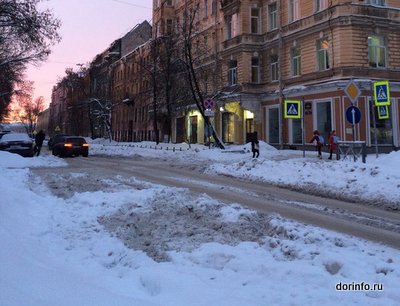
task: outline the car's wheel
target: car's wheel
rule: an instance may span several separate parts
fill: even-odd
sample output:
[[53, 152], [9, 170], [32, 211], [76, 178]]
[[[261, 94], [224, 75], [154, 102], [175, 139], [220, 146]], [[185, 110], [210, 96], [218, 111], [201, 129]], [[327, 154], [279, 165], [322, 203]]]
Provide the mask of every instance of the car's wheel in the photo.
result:
[[55, 149], [52, 149], [52, 155], [57, 156], [56, 151]]
[[84, 157], [88, 157], [88, 153], [83, 153], [82, 156]]

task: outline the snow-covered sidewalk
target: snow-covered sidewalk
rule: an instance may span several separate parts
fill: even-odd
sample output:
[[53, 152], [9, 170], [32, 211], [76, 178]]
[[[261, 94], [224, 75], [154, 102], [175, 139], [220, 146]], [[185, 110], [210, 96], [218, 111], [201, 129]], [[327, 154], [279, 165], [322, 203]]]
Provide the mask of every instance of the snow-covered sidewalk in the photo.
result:
[[[29, 305], [213, 305], [337, 305], [399, 305], [400, 251], [373, 243], [283, 219], [277, 215], [263, 216], [235, 205], [224, 206], [204, 195], [194, 197], [184, 190], [144, 184], [139, 189], [127, 188], [116, 177], [107, 190], [77, 193], [66, 199], [54, 197], [38, 179], [31, 176], [30, 167], [61, 167], [66, 165], [64, 160], [48, 155], [28, 159], [0, 151], [0, 183], [2, 187], [2, 196], [0, 200], [0, 263], [0, 305], [10, 306]], [[381, 193], [381, 201], [396, 203], [400, 197], [399, 152], [367, 160], [367, 164], [347, 162], [316, 160], [314, 152], [308, 152], [305, 159], [301, 157], [302, 152], [277, 151], [262, 143], [260, 159], [252, 160], [249, 153], [222, 153], [217, 150], [203, 150], [199, 147], [177, 152], [124, 146], [113, 146], [91, 143], [91, 154], [156, 156], [174, 161], [207, 165], [208, 171], [226, 172], [233, 175], [266, 180], [277, 184], [310, 185], [320, 186], [332, 193], [335, 187], [362, 195], [368, 190], [368, 197]], [[222, 238], [196, 245], [192, 243], [188, 235], [181, 237], [177, 213], [186, 218], [195, 213], [200, 218], [212, 218], [216, 228], [222, 224], [234, 226], [255, 220], [266, 234], [256, 240], [224, 242]], [[169, 218], [157, 221], [156, 217], [171, 215], [176, 234], [169, 230], [174, 251], [168, 251], [158, 261], [141, 250], [129, 248], [118, 239], [127, 232], [121, 227], [110, 228], [117, 218], [133, 218], [134, 223], [151, 226], [155, 236], [163, 232]], [[198, 223], [196, 235], [210, 235]], [[84, 173], [75, 173], [74, 179], [86, 179]]]

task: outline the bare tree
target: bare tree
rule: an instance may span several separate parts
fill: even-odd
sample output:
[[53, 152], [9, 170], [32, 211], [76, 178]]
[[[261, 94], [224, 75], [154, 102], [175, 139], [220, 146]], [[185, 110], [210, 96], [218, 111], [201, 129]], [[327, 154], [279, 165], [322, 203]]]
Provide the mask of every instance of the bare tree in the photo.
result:
[[0, 119], [4, 117], [7, 113], [12, 96], [15, 92], [15, 87], [23, 78], [23, 73], [28, 64], [35, 64], [45, 60], [50, 52], [50, 47], [59, 41], [60, 37], [57, 31], [60, 26], [60, 21], [55, 18], [49, 10], [39, 11], [37, 7], [41, 0], [0, 0]]
[[102, 100], [94, 98], [90, 98], [89, 100], [91, 107], [91, 115], [95, 117], [97, 122], [99, 123], [106, 128], [106, 131], [108, 135], [110, 142], [112, 141], [112, 113], [113, 107], [117, 104], [113, 104], [111, 100]]
[[22, 123], [23, 123], [27, 133], [32, 135], [36, 128], [37, 122], [39, 115], [45, 108], [44, 97], [41, 96], [33, 100], [32, 97], [33, 88], [32, 86], [32, 82], [24, 82], [25, 88], [21, 88], [21, 92], [16, 98], [16, 106], [13, 111], [15, 118]]
[[[222, 149], [226, 148], [217, 134], [213, 125], [209, 117], [205, 115], [204, 111], [203, 102], [208, 95], [207, 81], [210, 76], [215, 75], [210, 69], [210, 66], [206, 64], [206, 60], [209, 55], [206, 44], [202, 47], [202, 35], [198, 30], [196, 25], [199, 19], [199, 1], [194, 1], [191, 5], [187, 5], [185, 9], [183, 24], [181, 30], [181, 42], [183, 45], [182, 61], [186, 71], [185, 78], [191, 93], [192, 100], [196, 103], [197, 108], [204, 120], [206, 126], [210, 129], [216, 145]], [[218, 93], [212, 93], [211, 96], [215, 96]]]

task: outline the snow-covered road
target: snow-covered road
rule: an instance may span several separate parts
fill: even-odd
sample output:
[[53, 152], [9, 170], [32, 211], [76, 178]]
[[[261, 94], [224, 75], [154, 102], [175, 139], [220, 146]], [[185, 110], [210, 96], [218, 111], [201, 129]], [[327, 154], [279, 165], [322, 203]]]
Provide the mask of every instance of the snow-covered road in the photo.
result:
[[[134, 158], [118, 157], [92, 157], [88, 159], [66, 159], [69, 167], [53, 168], [50, 172], [44, 168], [39, 168], [32, 170], [37, 174], [41, 174], [42, 178], [57, 196], [70, 197], [76, 192], [101, 190], [103, 182], [114, 180], [114, 185], [118, 183], [113, 178], [117, 176], [121, 177], [121, 185], [125, 186], [131, 177], [152, 183], [174, 187], [185, 188], [197, 194], [205, 194], [213, 199], [230, 204], [235, 203], [267, 214], [276, 213], [284, 217], [305, 223], [367, 239], [400, 249], [400, 235], [399, 212], [386, 210], [384, 206], [379, 207], [316, 196], [305, 191], [294, 191], [276, 187], [264, 182], [250, 181], [227, 176], [219, 176], [204, 172], [204, 165], [188, 165], [184, 163], [165, 161], [149, 157], [145, 158], [138, 156]], [[63, 176], [72, 177], [77, 170], [91, 179], [87, 180], [78, 180], [76, 185], [71, 178], [65, 181], [58, 179]], [[164, 214], [166, 219], [172, 215]], [[166, 224], [173, 220], [164, 220]], [[193, 222], [189, 217], [187, 223]], [[136, 184], [131, 186], [136, 189]]]

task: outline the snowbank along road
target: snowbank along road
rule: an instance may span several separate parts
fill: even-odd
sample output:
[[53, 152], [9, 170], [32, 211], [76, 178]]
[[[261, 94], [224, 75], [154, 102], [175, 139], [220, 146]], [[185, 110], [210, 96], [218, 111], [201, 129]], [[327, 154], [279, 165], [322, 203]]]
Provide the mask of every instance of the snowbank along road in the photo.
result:
[[[400, 249], [400, 213], [366, 205], [362, 203], [357, 203], [325, 198], [314, 195], [272, 186], [262, 182], [248, 181], [231, 177], [206, 174], [203, 166], [137, 156], [128, 158], [124, 157], [109, 157], [93, 156], [89, 158], [74, 158], [66, 159], [69, 167], [32, 169], [34, 174], [39, 175], [54, 195], [68, 199], [76, 192], [104, 190], [116, 188], [146, 188], [146, 182], [185, 189], [179, 189], [187, 195], [187, 202], [177, 208], [168, 204], [168, 196], [161, 197], [152, 204], [153, 211], [127, 215], [122, 210], [110, 216], [101, 216], [98, 221], [132, 248], [141, 249], [157, 261], [167, 260], [166, 251], [180, 248], [185, 243], [179, 243], [180, 239], [190, 240], [193, 248], [205, 242], [213, 241], [230, 244], [235, 244], [242, 241], [257, 241], [268, 234], [271, 229], [267, 224], [271, 214], [278, 214], [284, 217], [381, 243]], [[240, 220], [234, 224], [221, 223], [218, 218], [219, 211], [224, 203], [237, 204], [257, 211], [257, 213]], [[210, 202], [215, 200], [215, 209], [191, 204], [199, 194], [206, 194]], [[87, 180], [75, 174], [84, 173]], [[198, 231], [204, 234], [197, 235]]]

